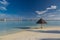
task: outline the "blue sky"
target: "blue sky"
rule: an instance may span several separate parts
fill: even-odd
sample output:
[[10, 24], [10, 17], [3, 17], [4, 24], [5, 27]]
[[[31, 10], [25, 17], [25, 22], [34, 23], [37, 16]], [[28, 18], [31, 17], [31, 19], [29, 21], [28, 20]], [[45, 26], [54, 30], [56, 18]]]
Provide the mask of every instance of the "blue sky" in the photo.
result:
[[10, 17], [8, 18], [15, 17], [19, 17], [17, 16], [21, 17], [25, 18], [23, 17], [28, 18], [40, 18], [42, 15], [44, 18], [51, 19], [60, 19], [59, 16], [60, 18], [60, 0], [0, 0], [0, 17]]

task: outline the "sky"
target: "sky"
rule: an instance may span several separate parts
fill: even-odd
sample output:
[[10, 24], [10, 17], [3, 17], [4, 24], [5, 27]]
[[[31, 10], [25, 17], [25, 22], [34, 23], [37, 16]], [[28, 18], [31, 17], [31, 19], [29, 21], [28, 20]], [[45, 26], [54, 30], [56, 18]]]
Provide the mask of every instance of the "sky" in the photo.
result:
[[0, 0], [0, 18], [16, 18], [20, 17], [25, 18], [41, 18], [42, 17], [46, 19], [55, 19], [53, 20], [57, 19], [60, 20], [60, 0]]

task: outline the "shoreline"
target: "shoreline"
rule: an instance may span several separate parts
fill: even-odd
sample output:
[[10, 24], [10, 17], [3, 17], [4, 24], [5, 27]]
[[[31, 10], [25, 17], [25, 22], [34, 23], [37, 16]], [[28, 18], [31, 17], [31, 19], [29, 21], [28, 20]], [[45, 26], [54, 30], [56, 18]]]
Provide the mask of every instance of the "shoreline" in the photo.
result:
[[28, 40], [32, 39], [30, 40], [36, 40], [44, 38], [60, 38], [60, 27], [46, 27], [48, 28], [38, 29], [26, 29], [15, 33], [6, 35], [4, 36], [0, 36], [1, 39], [4, 40], [16, 40], [14, 39], [19, 40], [26, 40], [24, 39]]
[[[23, 31], [30, 30], [60, 30], [60, 29], [59, 25], [57, 28], [57, 26], [53, 27], [55, 26], [51, 27], [43, 27], [42, 29], [39, 27], [33, 27], [32, 29], [32, 27], [29, 29], [17, 29], [9, 30], [7, 31], [6, 29], [5, 34], [7, 32], [6, 36], [7, 35], [12, 34]], [[2, 36], [4, 36], [3, 34]]]

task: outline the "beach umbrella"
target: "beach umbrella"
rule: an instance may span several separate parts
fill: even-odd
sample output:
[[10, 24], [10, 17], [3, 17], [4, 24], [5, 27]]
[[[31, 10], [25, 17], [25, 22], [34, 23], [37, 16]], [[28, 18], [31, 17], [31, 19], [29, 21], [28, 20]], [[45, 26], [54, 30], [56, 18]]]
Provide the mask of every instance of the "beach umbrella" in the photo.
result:
[[42, 25], [42, 24], [46, 24], [47, 22], [43, 19], [42, 18], [38, 20], [37, 23], [37, 24], [41, 24], [41, 30], [43, 28]]

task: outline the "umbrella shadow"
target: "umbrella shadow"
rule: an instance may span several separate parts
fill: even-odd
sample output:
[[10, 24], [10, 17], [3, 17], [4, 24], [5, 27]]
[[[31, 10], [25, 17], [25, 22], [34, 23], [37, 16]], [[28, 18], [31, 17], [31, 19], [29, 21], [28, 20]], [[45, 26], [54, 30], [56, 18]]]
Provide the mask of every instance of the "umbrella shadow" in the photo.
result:
[[30, 27], [15, 27], [13, 28], [22, 29], [30, 29]]
[[46, 33], [56, 33], [60, 34], [60, 30], [49, 30], [47, 31], [41, 31], [39, 32]]
[[60, 38], [45, 38], [43, 39], [39, 39], [42, 40], [60, 40]]
[[60, 30], [26, 30], [29, 31], [37, 32], [44, 33], [51, 33], [60, 34]]

